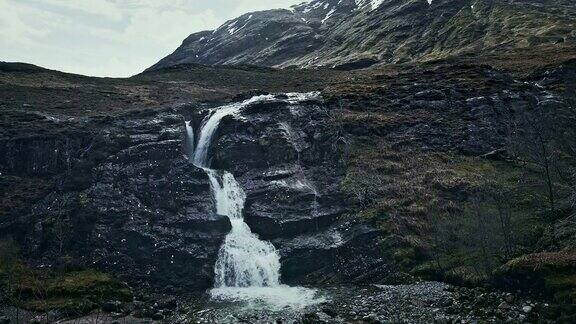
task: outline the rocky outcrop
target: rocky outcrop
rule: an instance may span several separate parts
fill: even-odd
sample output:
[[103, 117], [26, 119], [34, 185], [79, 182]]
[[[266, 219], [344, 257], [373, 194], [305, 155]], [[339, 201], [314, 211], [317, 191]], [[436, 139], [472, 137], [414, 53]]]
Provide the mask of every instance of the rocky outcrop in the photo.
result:
[[215, 214], [206, 175], [188, 162], [183, 153], [184, 123], [181, 115], [170, 112], [127, 115], [112, 119], [105, 125], [93, 126], [81, 136], [63, 133], [56, 139], [16, 139], [4, 142], [2, 169], [7, 175], [52, 177], [56, 185], [53, 191], [34, 203], [26, 214], [13, 216], [0, 222], [0, 232], [8, 233], [22, 243], [23, 251], [27, 257], [47, 266], [58, 265], [63, 255], [69, 255], [78, 263], [116, 274], [132, 282], [143, 281], [167, 287], [174, 286], [203, 289], [211, 286], [216, 255], [225, 235], [231, 229], [228, 218]]
[[[228, 218], [216, 214], [208, 180], [204, 171], [192, 165], [186, 158], [185, 119], [192, 118], [191, 126], [198, 132], [202, 121], [211, 112], [199, 106], [187, 105], [174, 110], [126, 114], [99, 124], [90, 118], [82, 119], [82, 124], [89, 125], [79, 136], [60, 134], [53, 139], [14, 139], [3, 142], [2, 170], [11, 175], [52, 178], [56, 186], [37, 200], [26, 213], [0, 220], [0, 232], [11, 234], [20, 242], [27, 257], [47, 266], [58, 265], [63, 254], [72, 256], [75, 262], [118, 275], [131, 282], [144, 282], [164, 287], [204, 289], [212, 286], [216, 256], [230, 225]], [[362, 280], [369, 265], [372, 271], [385, 273], [385, 264], [378, 251], [378, 231], [361, 221], [347, 221], [342, 216], [345, 210], [339, 187], [343, 173], [343, 165], [338, 147], [333, 142], [328, 109], [318, 93], [293, 96], [278, 95], [276, 100], [254, 104], [245, 108], [239, 118], [227, 117], [221, 123], [210, 154], [213, 167], [232, 171], [246, 192], [245, 219], [254, 232], [278, 247], [282, 258], [284, 281], [292, 283]]]
[[43, 176], [48, 175], [53, 175], [71, 170], [72, 166], [80, 157], [83, 151], [90, 146], [91, 140], [86, 134], [79, 134], [79, 136], [73, 138], [65, 136], [61, 136], [52, 138], [48, 137], [24, 138], [16, 140], [0, 142], [0, 153], [1, 151], [0, 164], [2, 167], [2, 171], [27, 175]]
[[490, 54], [537, 47], [552, 47], [575, 43], [576, 35], [573, 31], [576, 11], [569, 0], [546, 1], [542, 0], [519, 1], [509, 0], [436, 0], [432, 1], [420, 0], [399, 1], [393, 0], [366, 1], [362, 0], [316, 0], [294, 6], [289, 10], [271, 10], [246, 14], [225, 23], [214, 31], [204, 31], [190, 35], [176, 51], [153, 66], [150, 70], [186, 63], [229, 65], [253, 64], [263, 66], [286, 67], [292, 66], [305, 67], [327, 66], [342, 69], [364, 68], [380, 62], [391, 63], [434, 60], [462, 54]]

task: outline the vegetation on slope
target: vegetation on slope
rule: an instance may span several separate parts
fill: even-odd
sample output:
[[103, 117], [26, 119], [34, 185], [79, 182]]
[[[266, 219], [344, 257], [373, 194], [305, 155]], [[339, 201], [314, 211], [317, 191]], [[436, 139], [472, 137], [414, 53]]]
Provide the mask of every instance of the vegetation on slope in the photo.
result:
[[[574, 195], [576, 167], [575, 135], [576, 109], [572, 82], [557, 84], [551, 81], [548, 86], [559, 90], [553, 99], [537, 101], [529, 96], [515, 104], [511, 101], [505, 110], [494, 107], [496, 119], [485, 126], [491, 136], [483, 138], [499, 149], [482, 154], [474, 152], [478, 143], [460, 135], [469, 131], [466, 108], [455, 102], [446, 104], [447, 92], [454, 98], [463, 95], [478, 99], [482, 93], [499, 93], [498, 76], [483, 77], [483, 72], [473, 68], [456, 84], [445, 78], [440, 82], [429, 83], [435, 90], [423, 91], [426, 103], [420, 103], [411, 95], [419, 92], [418, 85], [390, 84], [380, 88], [378, 84], [365, 88], [352, 87], [349, 95], [332, 98], [337, 110], [333, 122], [341, 130], [346, 153], [347, 173], [342, 185], [355, 209], [354, 213], [371, 220], [383, 229], [384, 237], [401, 269], [413, 276], [470, 285], [497, 283], [516, 289], [524, 287], [533, 294], [543, 285], [542, 291], [562, 302], [573, 302], [574, 286], [571, 282], [576, 265], [569, 257], [576, 248], [574, 241]], [[430, 75], [425, 72], [412, 77], [425, 84], [430, 81]], [[452, 67], [451, 71], [441, 75], [458, 74], [458, 68]], [[403, 90], [411, 100], [400, 101]], [[473, 122], [477, 126], [486, 122], [481, 119]], [[477, 93], [465, 95], [469, 91]]]
[[3, 293], [0, 297], [11, 304], [32, 311], [44, 313], [52, 310], [56, 310], [67, 316], [76, 316], [83, 315], [109, 301], [122, 301], [126, 302], [132, 300], [132, 292], [128, 286], [107, 274], [73, 265], [59, 269], [31, 268], [20, 259], [17, 248], [11, 240], [2, 240], [0, 244], [0, 287]]

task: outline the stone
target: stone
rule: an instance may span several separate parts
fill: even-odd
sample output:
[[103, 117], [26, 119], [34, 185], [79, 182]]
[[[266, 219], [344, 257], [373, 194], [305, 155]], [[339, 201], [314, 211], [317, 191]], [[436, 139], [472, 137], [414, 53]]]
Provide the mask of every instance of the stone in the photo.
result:
[[158, 312], [159, 313], [155, 313], [154, 316], [153, 314], [151, 318], [154, 320], [162, 320], [164, 319], [164, 315], [162, 313]]
[[521, 323], [526, 321], [527, 318], [526, 315], [522, 314], [521, 313], [518, 317], [519, 322], [521, 322]]
[[174, 297], [167, 297], [158, 301], [158, 307], [165, 309], [169, 309], [172, 310], [177, 308], [178, 302], [177, 304], [177, 299]]
[[510, 305], [505, 301], [501, 302], [498, 306], [498, 309], [502, 310], [506, 310], [510, 309]]
[[331, 317], [336, 317], [337, 315], [337, 313], [333, 308], [329, 307], [326, 307], [322, 308], [322, 310], [325, 314]]
[[114, 312], [120, 312], [122, 308], [122, 303], [118, 301], [109, 301], [102, 304], [102, 307], [101, 307], [103, 311], [111, 313]]
[[363, 320], [368, 323], [380, 323], [381, 321], [379, 319], [377, 314], [373, 313], [372, 313], [368, 315], [363, 317]]
[[48, 322], [48, 319], [46, 315], [40, 315], [33, 317], [30, 321], [31, 324], [43, 324]]
[[533, 309], [533, 307], [528, 305], [522, 307], [522, 311], [525, 313], [530, 313]]

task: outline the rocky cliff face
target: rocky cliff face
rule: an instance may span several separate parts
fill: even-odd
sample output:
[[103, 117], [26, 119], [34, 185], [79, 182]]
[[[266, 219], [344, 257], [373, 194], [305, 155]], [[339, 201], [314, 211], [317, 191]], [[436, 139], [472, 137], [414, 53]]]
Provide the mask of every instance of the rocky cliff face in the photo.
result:
[[490, 54], [554, 46], [564, 43], [573, 43], [576, 39], [574, 20], [576, 16], [576, 11], [572, 3], [566, 0], [545, 1], [541, 0], [520, 1], [510, 0], [400, 0], [316, 0], [293, 7], [289, 10], [272, 10], [247, 14], [227, 22], [214, 31], [205, 31], [190, 35], [176, 51], [149, 69], [153, 70], [184, 63], [231, 65], [248, 64], [279, 67], [309, 67], [326, 66], [347, 69], [366, 67], [378, 63], [392, 63], [434, 60], [462, 54]]
[[[132, 282], [144, 281], [159, 286], [204, 289], [212, 286], [217, 252], [230, 228], [229, 218], [216, 214], [206, 173], [186, 160], [185, 120], [191, 119], [196, 132], [209, 110], [200, 106], [186, 105], [160, 112], [128, 114], [100, 124], [93, 118], [81, 118], [76, 126], [86, 128], [83, 134], [60, 134], [53, 138], [36, 137], [5, 140], [0, 143], [1, 173], [31, 177], [47, 177], [53, 180], [51, 192], [35, 201], [23, 215], [0, 219], [0, 232], [14, 237], [25, 246], [23, 253], [45, 266], [56, 266], [64, 253], [72, 256], [77, 262], [119, 275]], [[289, 103], [280, 101], [253, 105], [242, 111], [242, 119], [227, 118], [222, 122], [212, 153], [213, 165], [234, 172], [247, 194], [246, 219], [253, 231], [276, 245], [282, 256], [284, 281], [294, 283], [361, 280], [367, 268], [355, 265], [361, 259], [372, 267], [372, 271], [386, 277], [388, 269], [378, 250], [378, 231], [365, 223], [341, 218], [344, 211], [339, 185], [343, 172], [341, 156], [331, 134], [327, 107], [317, 94], [313, 99]], [[54, 119], [46, 123], [60, 123]]]
[[[213, 269], [209, 263], [214, 259], [220, 244], [231, 225], [225, 217], [214, 215], [206, 175], [189, 165], [182, 155], [182, 116], [171, 113], [157, 115], [117, 119], [106, 125], [93, 125], [82, 137], [72, 134], [60, 134], [57, 139], [43, 138], [28, 138], [2, 142], [2, 172], [37, 177], [52, 176], [54, 184], [51, 193], [37, 201], [25, 215], [20, 215], [20, 219], [2, 219], [2, 233], [17, 235], [17, 239], [28, 241], [25, 253], [48, 266], [54, 265], [62, 255], [70, 253], [77, 261], [124, 275], [134, 280], [146, 277], [170, 284], [183, 283], [178, 278], [188, 278], [184, 284], [193, 287], [205, 287], [210, 285]], [[95, 119], [85, 119], [79, 123], [94, 124]]]

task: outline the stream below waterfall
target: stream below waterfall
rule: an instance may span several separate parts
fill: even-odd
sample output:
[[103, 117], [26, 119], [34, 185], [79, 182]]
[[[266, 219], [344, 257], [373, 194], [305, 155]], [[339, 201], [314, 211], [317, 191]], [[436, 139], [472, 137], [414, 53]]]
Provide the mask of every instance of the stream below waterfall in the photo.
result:
[[196, 166], [203, 169], [209, 178], [217, 214], [227, 216], [230, 220], [232, 227], [219, 251], [215, 267], [215, 284], [210, 294], [214, 300], [241, 302], [254, 307], [266, 307], [280, 309], [288, 307], [293, 308], [301, 308], [325, 301], [325, 298], [317, 297], [317, 290], [300, 287], [291, 287], [287, 285], [281, 284], [280, 267], [280, 257], [275, 247], [269, 242], [261, 240], [244, 221], [243, 212], [246, 196], [240, 185], [229, 171], [210, 169], [209, 151], [220, 122], [224, 117], [229, 116], [241, 117], [242, 109], [253, 104], [277, 100], [283, 100], [290, 103], [295, 103], [314, 94], [288, 94], [286, 99], [278, 99], [272, 95], [256, 96], [245, 101], [216, 108], [202, 121], [197, 143], [195, 143], [195, 134], [190, 122], [186, 122], [188, 158]]

